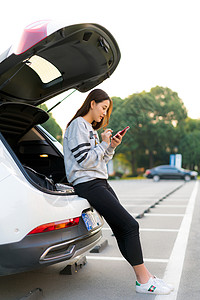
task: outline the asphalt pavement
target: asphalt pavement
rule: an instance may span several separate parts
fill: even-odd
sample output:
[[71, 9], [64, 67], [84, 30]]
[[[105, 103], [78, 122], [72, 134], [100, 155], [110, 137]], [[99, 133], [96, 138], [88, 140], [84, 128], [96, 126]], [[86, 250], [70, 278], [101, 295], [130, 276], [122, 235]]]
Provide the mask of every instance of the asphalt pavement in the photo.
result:
[[[116, 241], [109, 227], [105, 222], [103, 229], [103, 239], [99, 245], [100, 253], [94, 253], [88, 252], [86, 256], [87, 262], [80, 270], [72, 275], [60, 275], [60, 271], [68, 264], [65, 262], [30, 272], [2, 277], [0, 277], [0, 300], [34, 300], [38, 299], [55, 300], [121, 300], [138, 300], [149, 299], [162, 300], [167, 299], [174, 300], [199, 299], [200, 289], [198, 280], [200, 273], [199, 263], [200, 243], [200, 235], [199, 231], [200, 225], [200, 205], [199, 201], [200, 191], [198, 180], [186, 183], [182, 181], [161, 181], [156, 183], [151, 180], [114, 180], [110, 182], [121, 202], [130, 213], [136, 218], [140, 225], [140, 233], [145, 263], [149, 270], [158, 277], [163, 278], [175, 286], [175, 291], [168, 296], [143, 295], [135, 293], [135, 276], [131, 266], [124, 260], [118, 249]], [[105, 248], [100, 247], [104, 241], [109, 242]]]

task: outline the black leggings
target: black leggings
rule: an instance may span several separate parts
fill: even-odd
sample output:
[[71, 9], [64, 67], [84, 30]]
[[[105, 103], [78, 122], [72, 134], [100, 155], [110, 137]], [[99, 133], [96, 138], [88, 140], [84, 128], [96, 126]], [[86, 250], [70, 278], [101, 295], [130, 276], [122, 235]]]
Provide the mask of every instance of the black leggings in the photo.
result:
[[115, 193], [106, 180], [102, 179], [96, 179], [88, 182], [78, 184], [74, 186], [75, 192], [80, 196], [87, 199], [91, 206], [98, 211], [100, 215], [102, 215], [111, 228], [117, 240], [118, 245], [121, 252], [125, 259], [133, 266], [138, 265], [143, 263], [143, 258], [139, 236], [139, 225], [137, 221], [130, 215], [120, 203]]

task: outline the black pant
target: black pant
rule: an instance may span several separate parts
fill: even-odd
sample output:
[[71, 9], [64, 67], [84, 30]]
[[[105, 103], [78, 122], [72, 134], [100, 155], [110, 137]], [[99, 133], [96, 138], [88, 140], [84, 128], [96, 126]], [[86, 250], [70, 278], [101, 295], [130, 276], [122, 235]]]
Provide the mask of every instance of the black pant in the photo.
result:
[[91, 206], [98, 211], [100, 215], [102, 215], [111, 228], [117, 240], [119, 248], [122, 254], [127, 261], [133, 266], [138, 265], [143, 263], [143, 258], [139, 236], [139, 225], [137, 221], [130, 215], [120, 203], [115, 193], [106, 180], [102, 179], [96, 179], [88, 182], [78, 184], [74, 186], [75, 192], [80, 196], [87, 199]]

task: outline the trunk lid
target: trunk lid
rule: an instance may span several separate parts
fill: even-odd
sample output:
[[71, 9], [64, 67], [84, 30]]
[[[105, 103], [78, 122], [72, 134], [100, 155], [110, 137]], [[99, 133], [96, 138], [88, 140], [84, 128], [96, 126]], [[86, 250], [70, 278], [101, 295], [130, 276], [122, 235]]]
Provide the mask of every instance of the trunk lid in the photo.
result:
[[0, 56], [0, 102], [17, 102], [24, 103], [36, 106], [59, 94], [72, 88], [82, 92], [88, 91], [107, 79], [115, 71], [120, 59], [120, 50], [114, 38], [107, 29], [97, 24], [80, 24], [63, 27], [60, 28], [58, 25], [48, 21], [40, 21], [32, 24], [26, 27], [19, 42], [15, 47], [11, 47]]

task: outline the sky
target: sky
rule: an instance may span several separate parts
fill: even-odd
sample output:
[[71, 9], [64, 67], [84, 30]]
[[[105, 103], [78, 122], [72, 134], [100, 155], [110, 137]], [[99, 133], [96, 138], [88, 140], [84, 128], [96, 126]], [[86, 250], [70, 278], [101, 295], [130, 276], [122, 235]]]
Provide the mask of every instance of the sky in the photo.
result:
[[[200, 97], [199, 93], [200, 79], [200, 0], [125, 0], [121, 1], [113, 0], [103, 0], [99, 1], [89, 0], [59, 0], [55, 1], [45, 0], [35, 0], [30, 2], [22, 0], [6, 0], [1, 7], [0, 29], [1, 35], [0, 54], [14, 43], [24, 27], [35, 21], [48, 19], [64, 22], [66, 26], [79, 23], [96, 23], [106, 27], [116, 39], [121, 52], [121, 61], [112, 76], [97, 87], [106, 90], [110, 97], [117, 96], [123, 99], [132, 94], [149, 90], [157, 85], [169, 88], [178, 93], [188, 111], [188, 116], [192, 118], [200, 118]], [[77, 91], [52, 111], [54, 118], [64, 131], [67, 123], [72, 117], [85, 99], [87, 95]], [[49, 108], [68, 95], [70, 90], [50, 100], [46, 103]]]

